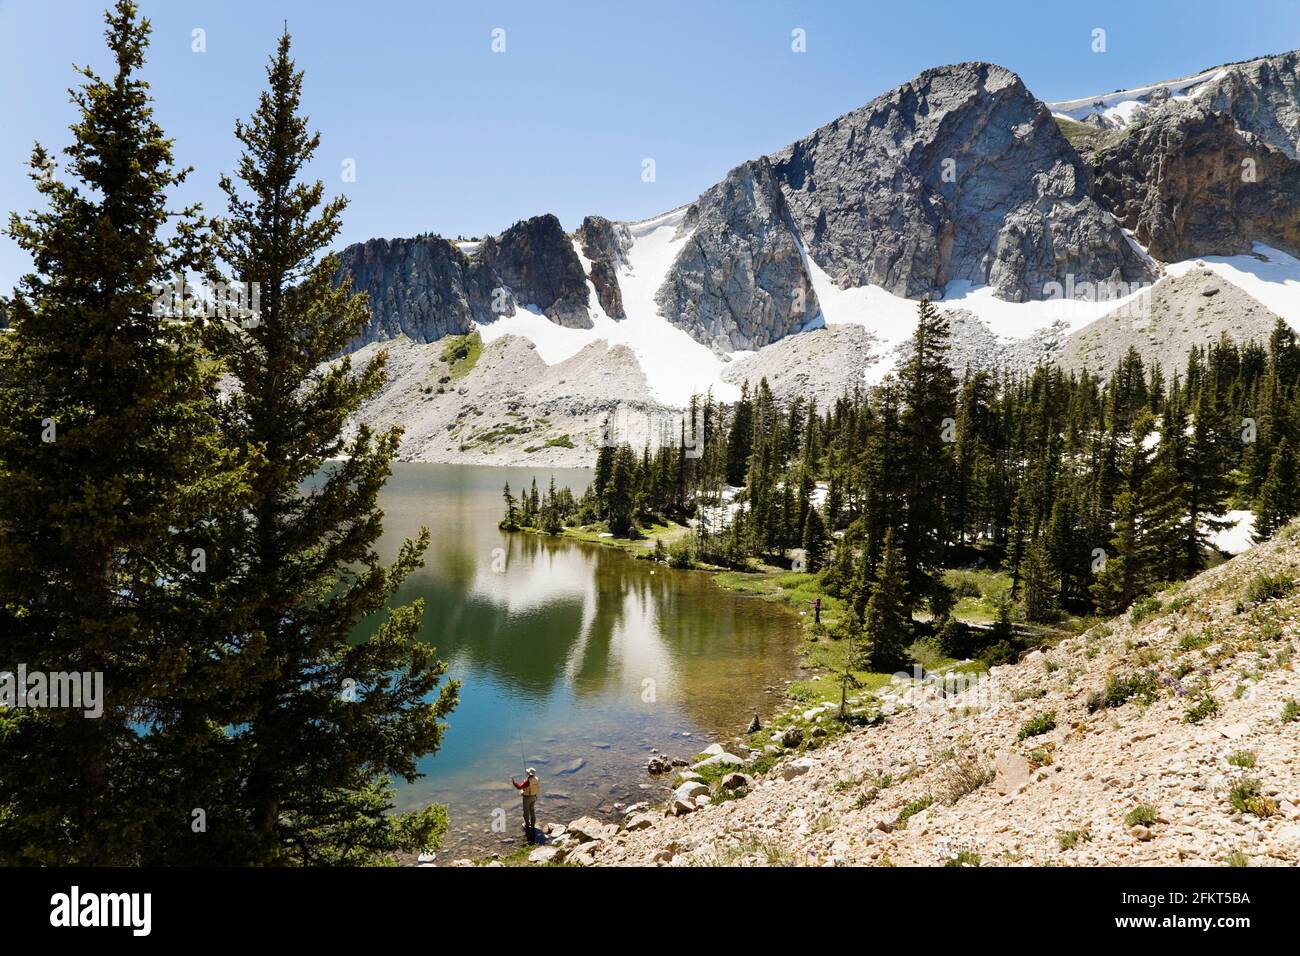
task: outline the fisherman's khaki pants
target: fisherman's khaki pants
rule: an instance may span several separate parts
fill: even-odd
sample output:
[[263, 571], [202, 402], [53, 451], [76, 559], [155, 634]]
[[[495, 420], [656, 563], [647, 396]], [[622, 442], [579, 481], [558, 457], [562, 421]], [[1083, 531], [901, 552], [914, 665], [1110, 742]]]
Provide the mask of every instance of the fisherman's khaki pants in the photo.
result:
[[535, 829], [536, 825], [536, 820], [535, 809], [538, 797], [526, 795], [522, 797], [522, 805], [524, 825], [531, 829]]

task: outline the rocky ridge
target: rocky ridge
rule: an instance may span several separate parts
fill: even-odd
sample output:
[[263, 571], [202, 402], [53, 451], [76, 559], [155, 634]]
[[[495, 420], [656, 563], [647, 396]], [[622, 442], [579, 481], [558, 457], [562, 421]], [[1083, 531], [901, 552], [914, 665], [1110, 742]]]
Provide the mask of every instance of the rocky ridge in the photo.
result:
[[496, 316], [493, 305], [513, 310], [513, 300], [503, 296], [494, 303], [494, 291], [501, 283], [496, 275], [465, 255], [454, 245], [438, 236], [423, 236], [410, 239], [374, 239], [345, 248], [340, 254], [337, 281], [350, 277], [355, 290], [367, 293], [372, 313], [371, 321], [353, 343], [353, 348], [403, 336], [416, 341], [430, 342], [448, 335], [466, 335], [475, 323], [491, 322]]
[[1191, 103], [1231, 117], [1235, 127], [1293, 158], [1300, 158], [1300, 51], [1292, 51], [1210, 68], [1195, 75], [1157, 83], [1134, 90], [1122, 90], [1099, 96], [1047, 104], [1054, 112], [1104, 131], [1122, 130], [1146, 123], [1162, 110]]
[[[766, 158], [744, 162], [683, 210], [670, 258], [661, 237], [637, 245], [655, 230], [590, 215], [568, 236], [553, 215], [524, 219], [498, 236], [457, 246], [435, 237], [369, 242], [342, 251], [340, 273], [370, 295], [375, 317], [353, 347], [403, 336], [419, 343], [462, 334], [530, 306], [555, 325], [592, 330], [599, 319], [666, 320], [724, 358], [799, 338], [824, 324], [860, 323], [877, 333], [871, 360], [891, 363], [906, 350], [895, 303], [854, 296], [831, 299], [825, 280], [845, 291], [870, 284], [907, 298], [933, 295], [954, 281], [988, 286], [1005, 301], [1039, 300], [1054, 283], [1143, 283], [1159, 278], [1161, 262], [1249, 252], [1254, 242], [1300, 253], [1300, 53], [1290, 53], [1207, 70], [1192, 77], [1047, 108], [1009, 70], [979, 61], [931, 69]], [[978, 305], [952, 310], [955, 367], [1029, 369], [1066, 347], [1067, 327], [1051, 322], [1013, 339], [995, 335]], [[858, 381], [864, 353], [854, 348], [841, 369], [810, 345], [818, 375], [830, 381]], [[1148, 357], [1181, 366], [1182, 338], [1125, 337]], [[637, 351], [656, 387], [678, 371]], [[733, 383], [759, 365], [741, 354], [720, 380]], [[1236, 333], [1235, 316], [1220, 312], [1205, 337]]]
[[1176, 261], [1203, 255], [1231, 255], [1248, 252], [1256, 241], [1300, 255], [1300, 162], [1256, 135], [1237, 128], [1230, 112], [1217, 112], [1203, 105], [1174, 103], [1092, 156], [1096, 195], [1158, 260]]
[[[1017, 301], [1044, 297], [1044, 285], [1071, 271], [1079, 281], [1150, 279], [1150, 267], [1091, 197], [1089, 171], [1053, 122], [1049, 112], [1011, 71], [981, 62], [932, 69], [773, 155], [743, 163], [692, 203], [680, 228], [686, 238], [654, 298], [664, 317], [712, 348], [726, 352], [758, 348], [798, 331], [820, 311], [808, 272], [809, 257], [843, 288], [870, 283], [911, 298], [935, 293], [952, 280], [988, 283], [1003, 297]], [[555, 323], [573, 328], [591, 328], [587, 281], [606, 314], [618, 320], [626, 314], [618, 275], [631, 243], [627, 225], [590, 215], [572, 236], [566, 236], [554, 216], [543, 214], [478, 243], [469, 260], [479, 295], [503, 286], [510, 293], [495, 308], [472, 313], [478, 323], [532, 304]], [[441, 326], [393, 317], [407, 302], [457, 300], [457, 295], [419, 285], [454, 284], [444, 270], [381, 269], [374, 261], [387, 247], [375, 245], [364, 258], [351, 247], [344, 252], [344, 268], [376, 303], [376, 319], [359, 343], [405, 334], [420, 340], [464, 332], [463, 309]], [[352, 267], [368, 257], [372, 264], [361, 272]], [[405, 279], [394, 292], [392, 275]]]

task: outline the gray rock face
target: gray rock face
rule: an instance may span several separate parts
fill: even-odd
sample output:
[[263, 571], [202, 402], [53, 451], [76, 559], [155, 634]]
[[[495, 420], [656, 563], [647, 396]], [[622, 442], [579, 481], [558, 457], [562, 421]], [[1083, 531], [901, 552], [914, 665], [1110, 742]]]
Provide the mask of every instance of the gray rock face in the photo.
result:
[[1241, 135], [1232, 115], [1196, 105], [1170, 104], [1109, 146], [1102, 146], [1093, 155], [1097, 196], [1157, 259], [1173, 261], [1204, 255], [1230, 255], [1249, 251], [1254, 240], [1300, 254], [1300, 162], [1254, 135]]
[[1209, 110], [1228, 114], [1239, 130], [1249, 133], [1293, 159], [1300, 159], [1300, 50], [1224, 67], [1221, 75], [1206, 83], [1206, 89], [1197, 98], [1197, 103]]
[[[1238, 130], [1251, 135], [1292, 158], [1300, 158], [1300, 50], [1287, 53], [1219, 66], [1195, 75], [1131, 90], [1119, 91], [1094, 98], [1065, 101], [1049, 104], [1051, 109], [1101, 131], [1114, 131], [1151, 122], [1164, 110], [1193, 103], [1207, 110], [1229, 116]], [[1123, 110], [1109, 109], [1122, 103]]]
[[583, 254], [590, 263], [589, 276], [597, 292], [598, 301], [607, 315], [615, 319], [626, 318], [617, 276], [617, 267], [631, 246], [632, 240], [626, 225], [612, 222], [600, 216], [587, 216], [576, 234]]
[[[346, 247], [340, 254], [340, 266], [336, 281], [350, 275], [354, 290], [368, 293], [373, 319], [352, 344], [353, 348], [403, 335], [417, 342], [431, 342], [446, 335], [468, 334], [472, 321], [487, 322], [493, 319], [494, 290], [500, 284], [493, 273], [466, 257], [451, 243], [435, 235], [406, 239], [376, 239]], [[499, 300], [508, 301], [508, 296], [498, 295]]]
[[676, 257], [656, 298], [663, 316], [717, 351], [759, 348], [798, 330], [820, 312], [800, 247], [799, 232], [768, 160], [761, 159], [745, 163], [731, 171], [723, 182], [709, 189], [688, 209], [677, 234], [691, 237]]
[[872, 283], [909, 298], [935, 294], [948, 282], [963, 279], [991, 285], [1000, 296], [1015, 301], [1043, 298], [1045, 286], [1073, 272], [1076, 281], [1149, 281], [1149, 268], [1115, 223], [1089, 196], [1089, 173], [1041, 103], [1031, 95], [1015, 73], [983, 62], [935, 68], [831, 123], [772, 157], [772, 164], [812, 257], [842, 288]]
[[524, 306], [535, 305], [554, 323], [571, 328], [591, 328], [586, 277], [571, 241], [554, 215], [546, 214], [516, 223], [499, 236], [485, 239], [476, 253], [477, 261], [495, 272], [512, 291], [515, 301]]

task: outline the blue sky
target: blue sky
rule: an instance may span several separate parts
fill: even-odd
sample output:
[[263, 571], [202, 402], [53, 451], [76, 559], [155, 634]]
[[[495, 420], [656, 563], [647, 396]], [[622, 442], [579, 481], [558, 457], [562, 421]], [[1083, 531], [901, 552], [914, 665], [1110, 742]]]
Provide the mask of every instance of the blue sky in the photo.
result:
[[[633, 220], [688, 202], [743, 160], [777, 149], [930, 66], [972, 59], [990, 60], [1017, 71], [1036, 95], [1045, 100], [1078, 97], [1191, 73], [1217, 64], [1300, 47], [1300, 0], [1027, 2], [733, 0], [456, 2], [401, 0], [143, 0], [155, 32], [146, 77], [153, 85], [160, 122], [176, 141], [178, 159], [196, 168], [182, 198], [219, 211], [216, 178], [236, 164], [233, 119], [249, 114], [264, 83], [263, 65], [285, 20], [294, 36], [296, 61], [306, 70], [305, 106], [324, 139], [312, 173], [351, 198], [342, 241], [434, 231], [451, 237], [499, 231], [517, 219], [550, 211], [571, 229], [588, 213]], [[0, 0], [0, 213], [29, 208], [38, 200], [24, 169], [33, 140], [62, 148], [73, 115], [66, 96], [74, 62], [106, 67], [100, 0]], [[0, 289], [8, 290], [27, 264], [8, 237], [0, 238]], [[1092, 52], [1092, 30], [1106, 29], [1106, 53]], [[806, 53], [791, 51], [791, 31], [805, 30]], [[192, 52], [192, 30], [205, 30], [206, 53]], [[492, 52], [492, 30], [505, 30], [505, 53]], [[642, 161], [655, 159], [655, 182], [642, 181]], [[355, 160], [356, 182], [342, 182], [343, 162]]]

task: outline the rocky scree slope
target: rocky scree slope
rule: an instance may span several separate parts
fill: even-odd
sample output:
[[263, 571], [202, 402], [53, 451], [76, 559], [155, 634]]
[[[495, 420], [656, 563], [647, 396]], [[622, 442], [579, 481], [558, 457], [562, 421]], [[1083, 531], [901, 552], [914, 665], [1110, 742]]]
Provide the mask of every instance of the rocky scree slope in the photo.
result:
[[1279, 317], [1235, 285], [1206, 269], [1195, 269], [1179, 276], [1168, 276], [1143, 293], [1140, 298], [1091, 323], [1066, 338], [1052, 358], [1067, 371], [1089, 371], [1095, 375], [1107, 374], [1117, 367], [1130, 348], [1136, 348], [1146, 362], [1158, 362], [1165, 370], [1183, 372], [1191, 348], [1209, 346], [1225, 334], [1240, 345], [1250, 341], [1267, 344]]
[[723, 380], [736, 385], [748, 383], [752, 393], [765, 378], [769, 387], [779, 401], [815, 398], [822, 410], [832, 407], [837, 399], [861, 386], [868, 371], [884, 359], [871, 332], [858, 325], [838, 325], [808, 331], [799, 335], [789, 336], [759, 350], [745, 360], [728, 364], [722, 374]]
[[360, 409], [355, 419], [379, 430], [398, 425], [404, 429], [399, 460], [484, 465], [546, 467], [591, 467], [601, 442], [606, 415], [618, 407], [628, 416], [654, 422], [672, 420], [672, 412], [652, 399], [644, 375], [630, 350], [596, 341], [565, 361], [548, 366], [537, 354], [532, 343], [514, 335], [486, 344], [472, 369], [458, 379], [451, 364], [443, 359], [444, 343], [418, 343], [403, 339], [364, 346], [353, 358], [354, 367], [360, 368], [379, 350], [388, 351], [388, 376], [383, 388]]
[[855, 703], [886, 714], [883, 723], [837, 736], [817, 735], [832, 722], [835, 706], [816, 707], [796, 717], [799, 735], [775, 733], [767, 749], [781, 748], [786, 756], [770, 770], [753, 777], [745, 766], [760, 754], [738, 739], [715, 749], [733, 755], [737, 777], [712, 788], [700, 782], [674, 792], [667, 809], [639, 806], [621, 823], [596, 821], [535, 854], [539, 861], [602, 865], [1215, 865], [1300, 865], [1300, 685], [1294, 666], [1300, 626], [1300, 523], [1293, 523], [1276, 538], [1136, 607], [1133, 612], [990, 671], [987, 684], [945, 697], [905, 679]]

